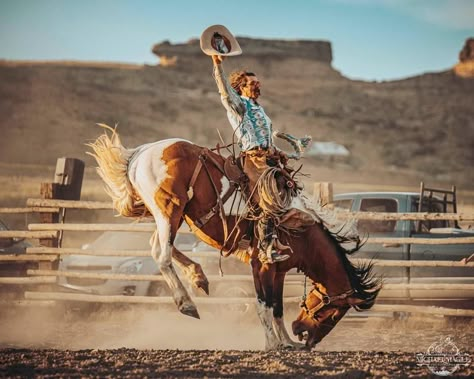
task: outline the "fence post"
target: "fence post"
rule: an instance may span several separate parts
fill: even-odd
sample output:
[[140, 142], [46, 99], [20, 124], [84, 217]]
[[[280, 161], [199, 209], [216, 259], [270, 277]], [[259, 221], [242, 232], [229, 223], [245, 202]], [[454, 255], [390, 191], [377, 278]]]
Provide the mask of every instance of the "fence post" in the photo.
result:
[[[40, 194], [42, 199], [54, 199], [58, 198], [59, 194], [59, 185], [55, 183], [41, 183]], [[40, 212], [40, 223], [57, 223], [59, 219], [59, 212]], [[40, 245], [48, 247], [58, 247], [58, 242], [56, 237], [51, 239], [40, 239]]]
[[321, 206], [325, 206], [332, 203], [333, 201], [333, 184], [329, 182], [319, 182], [314, 183], [314, 190], [313, 194], [314, 200], [317, 203]]
[[[59, 195], [59, 185], [55, 183], [41, 183], [40, 195], [44, 199], [56, 199]], [[40, 212], [40, 223], [57, 223], [59, 220], [59, 212]], [[39, 239], [40, 246], [49, 247], [58, 247], [58, 239], [56, 234], [56, 238]], [[54, 262], [40, 261], [38, 264], [39, 269], [57, 269], [57, 267], [59, 260]]]
[[81, 160], [73, 158], [58, 158], [56, 168], [54, 182], [60, 185], [60, 191], [58, 199], [67, 200], [80, 200], [82, 185], [85, 164]]
[[[80, 200], [84, 168], [84, 162], [78, 159], [72, 158], [59, 158], [57, 162], [54, 180], [54, 183], [41, 183], [41, 197], [44, 199]], [[40, 213], [40, 219], [41, 223], [53, 223], [64, 222], [66, 214], [66, 209], [61, 208], [59, 212], [49, 213]], [[40, 239], [40, 245], [46, 247], [60, 247], [62, 240], [62, 231], [55, 238], [49, 239]], [[57, 269], [59, 261], [59, 259], [53, 262], [39, 262], [39, 269]]]
[[[54, 182], [58, 184], [60, 190], [56, 199], [67, 200], [80, 200], [82, 185], [84, 170], [84, 162], [78, 159], [72, 158], [59, 158], [57, 161]], [[59, 220], [61, 223], [65, 223], [66, 213], [66, 208], [60, 209]], [[63, 231], [60, 231], [58, 237], [57, 246], [61, 247], [63, 236]]]

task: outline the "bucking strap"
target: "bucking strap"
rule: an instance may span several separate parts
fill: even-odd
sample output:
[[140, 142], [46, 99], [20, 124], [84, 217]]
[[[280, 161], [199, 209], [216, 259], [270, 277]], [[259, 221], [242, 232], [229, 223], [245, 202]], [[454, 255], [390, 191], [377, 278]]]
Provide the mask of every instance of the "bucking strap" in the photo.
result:
[[188, 197], [188, 201], [191, 200], [194, 195], [193, 187], [200, 172], [202, 167], [202, 161], [199, 156], [199, 158], [192, 176], [190, 181], [187, 193]]

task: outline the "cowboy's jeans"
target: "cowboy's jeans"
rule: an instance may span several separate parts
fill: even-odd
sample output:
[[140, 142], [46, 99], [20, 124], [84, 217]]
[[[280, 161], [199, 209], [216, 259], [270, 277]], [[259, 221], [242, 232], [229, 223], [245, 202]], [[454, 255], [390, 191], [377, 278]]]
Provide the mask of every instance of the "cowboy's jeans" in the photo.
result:
[[276, 239], [275, 227], [273, 219], [269, 217], [267, 218], [264, 217], [259, 220], [258, 224], [259, 244], [259, 249], [267, 253], [267, 255], [271, 253], [271, 249], [273, 245], [273, 239]]
[[[246, 174], [249, 180], [249, 194], [251, 194], [252, 205], [257, 206], [261, 209], [260, 204], [259, 206], [260, 198], [256, 186], [261, 176], [269, 167], [267, 160], [270, 153], [268, 150], [258, 150], [245, 153], [243, 168], [244, 173]], [[270, 255], [273, 244], [273, 240], [276, 236], [275, 225], [273, 219], [263, 214], [263, 217], [258, 221], [257, 228], [259, 242], [258, 246], [260, 251], [265, 252], [266, 255]]]

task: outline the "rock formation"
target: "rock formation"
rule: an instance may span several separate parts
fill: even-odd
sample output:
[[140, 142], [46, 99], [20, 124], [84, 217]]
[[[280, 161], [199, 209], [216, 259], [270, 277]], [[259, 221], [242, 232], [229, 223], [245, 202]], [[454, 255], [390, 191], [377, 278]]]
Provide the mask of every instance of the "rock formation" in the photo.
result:
[[[265, 60], [268, 58], [286, 59], [297, 58], [309, 59], [330, 65], [332, 61], [332, 50], [330, 42], [324, 41], [296, 40], [269, 40], [238, 37], [237, 38], [243, 51], [242, 57], [251, 57], [258, 60]], [[168, 40], [155, 44], [152, 48], [152, 52], [160, 58], [160, 66], [164, 59], [165, 65], [169, 61], [170, 57], [177, 57], [173, 65], [182, 66], [192, 62], [193, 66], [202, 62], [209, 66], [208, 57], [201, 51], [198, 39], [191, 39], [187, 43], [177, 44], [171, 44]]]
[[453, 68], [456, 74], [461, 77], [470, 78], [474, 78], [474, 38], [468, 38], [459, 54], [459, 63]]

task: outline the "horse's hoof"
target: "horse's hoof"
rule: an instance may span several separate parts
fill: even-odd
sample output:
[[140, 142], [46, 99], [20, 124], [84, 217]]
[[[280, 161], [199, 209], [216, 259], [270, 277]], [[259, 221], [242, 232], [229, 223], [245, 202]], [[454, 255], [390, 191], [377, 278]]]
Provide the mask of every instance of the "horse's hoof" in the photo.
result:
[[194, 288], [202, 290], [202, 291], [208, 295], [209, 295], [209, 282], [204, 274], [196, 274], [192, 276], [191, 281], [192, 284]]
[[303, 349], [306, 347], [305, 344], [300, 343], [296, 342], [293, 342], [289, 344], [285, 344], [284, 347], [285, 349], [290, 350], [294, 349], [298, 350]]
[[189, 305], [183, 305], [179, 307], [179, 311], [185, 315], [190, 316], [195, 318], [200, 319], [199, 313], [198, 312], [195, 306], [191, 304], [187, 304]]
[[206, 280], [202, 280], [195, 282], [195, 284], [196, 288], [200, 289], [208, 295], [209, 295], [209, 282]]

